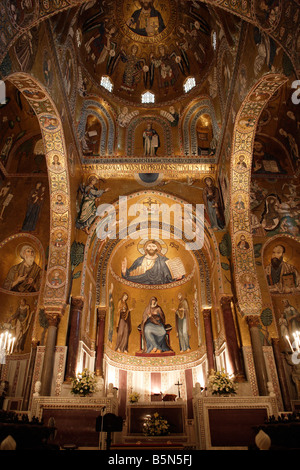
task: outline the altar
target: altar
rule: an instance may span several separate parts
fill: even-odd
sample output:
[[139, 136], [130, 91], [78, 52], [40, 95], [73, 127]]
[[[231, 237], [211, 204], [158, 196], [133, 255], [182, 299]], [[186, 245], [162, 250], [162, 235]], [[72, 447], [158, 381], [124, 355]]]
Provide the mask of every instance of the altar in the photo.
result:
[[[118, 401], [115, 396], [93, 397], [50, 397], [40, 396], [33, 399], [30, 417], [35, 417], [47, 425], [50, 423], [57, 429], [52, 443], [62, 448], [67, 445], [75, 446], [80, 449], [99, 449], [99, 432], [96, 428], [97, 418], [102, 415], [108, 413], [118, 414]], [[103, 432], [101, 438], [102, 444], [102, 448], [104, 448], [106, 436]]]
[[186, 406], [185, 402], [180, 403], [176, 402], [162, 402], [140, 403], [137, 405], [128, 405], [127, 410], [128, 430], [128, 434], [133, 435], [143, 434], [143, 425], [148, 416], [157, 413], [168, 422], [169, 426], [170, 435], [176, 434], [185, 435]]
[[197, 431], [197, 450], [247, 450], [255, 445], [255, 438], [258, 427], [264, 425], [265, 421], [271, 416], [278, 416], [278, 411], [276, 398], [272, 396], [240, 397], [236, 396], [229, 397], [223, 396], [210, 396], [206, 397], [198, 396], [194, 396], [193, 401], [195, 426]]
[[[111, 447], [114, 449], [131, 448], [148, 449], [146, 448], [167, 449], [171, 449], [175, 450], [182, 449], [188, 445], [189, 441], [187, 426], [186, 405], [186, 401], [180, 400], [175, 402], [171, 401], [139, 402], [135, 404], [128, 404], [126, 410], [126, 417], [123, 432], [122, 439]], [[169, 434], [162, 436], [148, 436], [143, 433], [143, 425], [147, 417], [151, 416], [155, 413], [158, 413], [160, 417], [168, 421], [169, 427]]]

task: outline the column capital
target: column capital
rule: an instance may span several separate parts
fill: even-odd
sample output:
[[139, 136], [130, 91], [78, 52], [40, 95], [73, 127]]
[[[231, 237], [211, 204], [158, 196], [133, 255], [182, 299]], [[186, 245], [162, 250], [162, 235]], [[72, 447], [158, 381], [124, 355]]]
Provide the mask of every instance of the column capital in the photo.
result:
[[211, 314], [211, 310], [213, 310], [209, 307], [205, 308], [202, 311], [204, 317], [206, 318], [210, 318]]
[[106, 314], [106, 308], [102, 307], [97, 307], [97, 311], [98, 319], [101, 320], [105, 320]]
[[31, 346], [33, 350], [37, 349], [37, 346], [38, 348], [40, 342], [38, 341], [40, 340], [34, 339], [31, 341]]
[[232, 302], [233, 298], [233, 296], [228, 294], [228, 295], [225, 294], [220, 297], [220, 302], [221, 306], [227, 305], [228, 304]]
[[260, 316], [258, 315], [247, 315], [246, 318], [246, 320], [250, 328], [258, 327], [258, 326], [260, 323]]
[[72, 296], [71, 299], [71, 308], [76, 308], [74, 309], [82, 310], [84, 305], [84, 297], [80, 296]]
[[45, 305], [44, 310], [45, 310], [45, 314], [48, 320], [49, 324], [49, 326], [55, 326], [57, 327], [59, 323], [61, 318], [65, 312], [66, 304], [62, 304], [58, 305]]

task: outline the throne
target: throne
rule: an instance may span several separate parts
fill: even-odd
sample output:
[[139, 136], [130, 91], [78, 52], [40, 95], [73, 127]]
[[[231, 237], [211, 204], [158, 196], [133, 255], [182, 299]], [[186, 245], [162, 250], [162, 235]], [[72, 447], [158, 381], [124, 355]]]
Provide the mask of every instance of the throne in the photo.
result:
[[135, 354], [137, 356], [141, 356], [148, 357], [148, 356], [152, 357], [171, 356], [175, 355], [175, 352], [171, 349], [170, 340], [170, 333], [172, 329], [172, 327], [169, 323], [165, 325], [166, 333], [166, 343], [170, 349], [170, 351], [160, 352], [162, 353], [146, 353], [143, 351], [144, 345], [143, 336], [142, 338], [141, 324], [139, 324], [137, 328], [139, 332], [140, 336], [140, 351]]

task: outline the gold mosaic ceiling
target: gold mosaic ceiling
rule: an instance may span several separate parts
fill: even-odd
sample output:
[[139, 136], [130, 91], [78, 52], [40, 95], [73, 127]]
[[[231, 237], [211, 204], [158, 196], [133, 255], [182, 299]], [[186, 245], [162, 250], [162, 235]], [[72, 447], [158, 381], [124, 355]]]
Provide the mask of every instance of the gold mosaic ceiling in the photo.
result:
[[141, 104], [141, 94], [147, 90], [155, 94], [155, 104], [163, 104], [175, 100], [184, 93], [184, 84], [187, 78], [191, 76], [195, 78], [197, 86], [202, 84], [207, 77], [214, 54], [213, 44], [215, 21], [205, 5], [191, 1], [161, 0], [124, 0], [104, 1], [98, 0], [82, 7], [76, 15], [73, 28], [76, 35], [78, 50], [78, 62], [87, 81], [98, 88], [102, 76], [109, 76], [113, 84], [113, 96], [119, 100], [131, 104]]

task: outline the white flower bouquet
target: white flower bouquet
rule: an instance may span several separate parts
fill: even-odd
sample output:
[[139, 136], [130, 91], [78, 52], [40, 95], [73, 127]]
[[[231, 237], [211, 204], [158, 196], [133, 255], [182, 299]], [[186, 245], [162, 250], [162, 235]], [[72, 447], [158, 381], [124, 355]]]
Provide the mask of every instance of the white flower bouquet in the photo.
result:
[[223, 368], [221, 371], [212, 371], [208, 379], [208, 390], [214, 395], [223, 395], [227, 396], [231, 395], [236, 394], [237, 385], [232, 378], [229, 377], [228, 372], [227, 374]]
[[143, 433], [148, 436], [159, 436], [168, 435], [169, 433], [169, 428], [170, 426], [166, 419], [162, 418], [157, 412], [147, 417], [143, 425]]
[[72, 380], [72, 384], [71, 393], [75, 395], [83, 396], [87, 396], [97, 391], [97, 381], [94, 375], [95, 374], [91, 372], [87, 369], [85, 369], [80, 373], [78, 373], [76, 377]]

